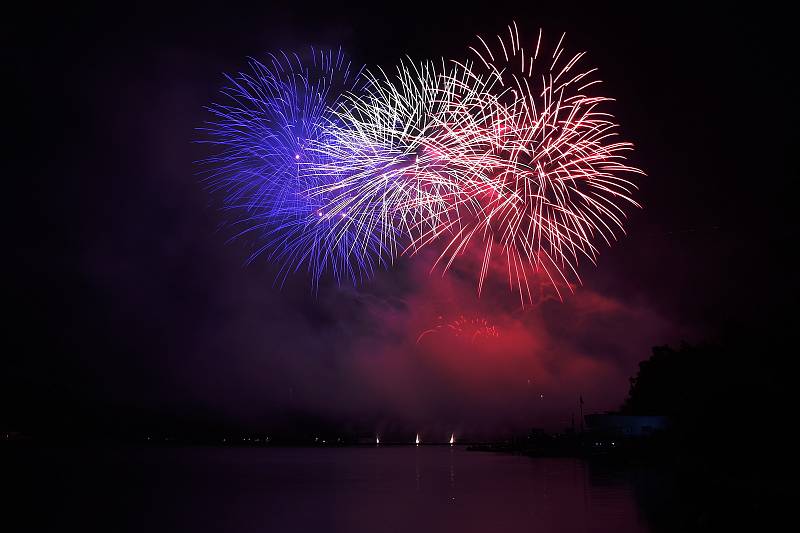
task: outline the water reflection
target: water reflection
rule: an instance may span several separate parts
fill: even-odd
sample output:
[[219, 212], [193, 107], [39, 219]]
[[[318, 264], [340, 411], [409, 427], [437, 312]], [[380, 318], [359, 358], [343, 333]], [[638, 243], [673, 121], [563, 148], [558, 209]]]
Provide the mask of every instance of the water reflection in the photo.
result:
[[[579, 459], [540, 459], [467, 451], [460, 446], [389, 446], [333, 449], [161, 448], [110, 450], [88, 452], [45, 450], [20, 458], [16, 491], [42, 507], [31, 530], [134, 531], [180, 531], [273, 532], [312, 531], [333, 532], [456, 531], [460, 533], [496, 531], [534, 531], [538, 533], [601, 532], [625, 533], [650, 531], [638, 509], [629, 473], [591, 466]], [[46, 524], [47, 516], [58, 516], [58, 523]]]

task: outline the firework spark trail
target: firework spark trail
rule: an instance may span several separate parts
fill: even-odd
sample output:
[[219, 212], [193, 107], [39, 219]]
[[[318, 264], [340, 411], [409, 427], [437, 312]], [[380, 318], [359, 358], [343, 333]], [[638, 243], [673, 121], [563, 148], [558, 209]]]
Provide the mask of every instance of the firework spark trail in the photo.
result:
[[[470, 153], [466, 166], [475, 170], [471, 175], [447, 175], [453, 189], [460, 189], [459, 197], [473, 199], [470, 203], [454, 202], [449, 214], [439, 218], [446, 222], [428, 232], [428, 237], [448, 236], [438, 261], [446, 271], [473, 241], [482, 241], [483, 257], [478, 278], [479, 294], [495, 257], [505, 262], [510, 286], [518, 291], [522, 303], [534, 300], [528, 277], [535, 273], [543, 274], [558, 292], [559, 285], [571, 286], [571, 280], [581, 281], [576, 268], [582, 258], [595, 262], [598, 251], [594, 241], [598, 238], [609, 244], [623, 228], [625, 213], [620, 204], [640, 205], [632, 198], [636, 187], [624, 174], [643, 174], [640, 170], [625, 164], [624, 153], [632, 149], [632, 144], [615, 140], [617, 126], [602, 105], [612, 99], [587, 95], [585, 90], [600, 82], [591, 78], [595, 70], [578, 68], [583, 52], [568, 59], [562, 46], [563, 36], [551, 55], [543, 52], [540, 33], [532, 52], [522, 45], [515, 23], [506, 37], [498, 36], [494, 48], [480, 37], [480, 46], [471, 48], [477, 59], [474, 63], [461, 64], [459, 78], [480, 85], [491, 94], [485, 99], [492, 112], [483, 114], [496, 118], [494, 125], [451, 130], [457, 135], [463, 135], [465, 144], [491, 144], [490, 150]], [[421, 246], [435, 239], [423, 238], [416, 243]]]
[[352, 228], [341, 222], [342, 214], [331, 208], [326, 195], [309, 193], [325, 185], [333, 176], [304, 171], [310, 165], [323, 165], [329, 154], [312, 150], [312, 144], [332, 147], [335, 140], [328, 136], [325, 126], [336, 122], [330, 112], [348, 92], [364, 91], [366, 79], [353, 69], [342, 52], [311, 49], [308, 54], [285, 53], [271, 54], [266, 64], [250, 59], [250, 72], [227, 77], [230, 86], [222, 91], [230, 103], [209, 107], [215, 119], [205, 127], [211, 138], [208, 142], [221, 150], [219, 154], [204, 161], [210, 168], [207, 179], [212, 191], [223, 191], [225, 208], [234, 215], [234, 224], [241, 227], [234, 238], [249, 235], [257, 244], [248, 261], [264, 255], [280, 264], [277, 281], [282, 283], [290, 272], [304, 268], [309, 271], [315, 285], [327, 271], [338, 281], [346, 278], [355, 282], [370, 275], [380, 265], [385, 254], [382, 242], [369, 233], [352, 233]]
[[328, 124], [326, 142], [315, 144], [312, 150], [325, 156], [307, 166], [309, 174], [334, 177], [312, 191], [312, 195], [331, 196], [330, 207], [333, 212], [343, 214], [346, 221], [340, 230], [381, 235], [382, 248], [388, 251], [390, 260], [409, 245], [424, 242], [423, 237], [442, 226], [455, 204], [471, 201], [460, 185], [482, 169], [466, 154], [475, 151], [480, 138], [454, 134], [449, 130], [455, 122], [463, 129], [477, 122], [480, 113], [462, 111], [465, 106], [486, 110], [486, 93], [481, 91], [481, 84], [466, 84], [458, 76], [458, 70], [430, 62], [414, 63], [404, 60], [392, 75], [382, 71], [366, 73], [368, 90], [364, 95], [347, 95], [333, 113], [336, 120]]

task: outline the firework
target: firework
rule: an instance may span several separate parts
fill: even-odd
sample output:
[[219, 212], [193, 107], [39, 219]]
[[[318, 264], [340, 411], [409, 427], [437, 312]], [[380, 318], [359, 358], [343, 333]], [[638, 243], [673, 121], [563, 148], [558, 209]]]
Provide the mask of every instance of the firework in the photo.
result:
[[468, 340], [473, 343], [482, 340], [486, 340], [500, 337], [500, 332], [499, 328], [483, 317], [475, 316], [471, 317], [461, 316], [447, 322], [441, 322], [435, 326], [422, 332], [417, 339], [417, 345], [426, 335], [435, 334], [448, 334], [454, 337]]
[[569, 56], [563, 47], [563, 36], [551, 51], [543, 45], [541, 36], [524, 46], [514, 24], [506, 35], [487, 41], [479, 37], [471, 60], [462, 62], [402, 61], [394, 71], [353, 72], [341, 53], [313, 51], [305, 57], [289, 54], [272, 55], [268, 65], [251, 61], [252, 73], [230, 77], [231, 87], [224, 92], [232, 103], [210, 107], [216, 119], [207, 129], [221, 153], [209, 160], [212, 189], [224, 191], [226, 208], [238, 214], [239, 235], [254, 235], [257, 245], [250, 259], [263, 255], [280, 263], [280, 278], [305, 267], [316, 284], [327, 271], [338, 281], [346, 278], [358, 282], [403, 253], [413, 255], [426, 246], [439, 246], [437, 266], [446, 272], [460, 256], [477, 254], [481, 258], [477, 284], [479, 295], [491, 270], [507, 269], [509, 286], [518, 292], [523, 305], [535, 299], [530, 287], [546, 279], [561, 297], [560, 287], [573, 287], [581, 260], [596, 261], [599, 242], [611, 243], [624, 230], [625, 206], [639, 206], [633, 198], [636, 186], [629, 176], [643, 172], [624, 163], [632, 144], [617, 139], [617, 126], [606, 109], [610, 98], [591, 94], [599, 82], [593, 69], [582, 66], [584, 53]]
[[581, 282], [576, 267], [582, 258], [594, 263], [598, 252], [596, 240], [610, 244], [623, 229], [624, 205], [639, 206], [633, 198], [636, 185], [626, 176], [643, 172], [625, 164], [625, 153], [632, 149], [632, 144], [616, 140], [617, 126], [603, 106], [612, 99], [588, 94], [589, 89], [601, 82], [593, 77], [596, 69], [580, 67], [584, 52], [569, 57], [562, 48], [563, 36], [551, 53], [545, 53], [540, 33], [533, 47], [524, 47], [514, 24], [506, 37], [499, 36], [491, 45], [479, 37], [479, 46], [470, 48], [478, 60], [463, 65], [459, 78], [490, 92], [483, 98], [492, 111], [481, 114], [495, 119], [488, 127], [482, 119], [472, 123], [481, 126], [448, 132], [465, 136], [463, 143], [484, 147], [489, 144], [489, 149], [469, 153], [469, 167], [475, 170], [469, 176], [447, 175], [460, 183], [449, 185], [473, 201], [454, 203], [445, 223], [427, 235], [446, 238], [439, 262], [445, 269], [474, 242], [480, 243], [482, 259], [478, 283], [479, 293], [493, 262], [505, 263], [510, 286], [518, 291], [522, 301], [534, 301], [529, 275], [542, 273], [558, 292], [560, 285], [570, 287], [573, 280]]
[[282, 283], [290, 272], [305, 268], [309, 271], [315, 285], [327, 271], [338, 281], [348, 277], [355, 282], [370, 275], [383, 258], [382, 243], [371, 234], [357, 233], [341, 221], [345, 214], [329, 204], [328, 194], [319, 192], [333, 176], [305, 170], [325, 165], [330, 155], [323, 151], [311, 149], [312, 145], [332, 147], [335, 142], [326, 131], [337, 119], [330, 113], [346, 93], [362, 91], [366, 80], [351, 65], [341, 51], [326, 51], [310, 49], [307, 54], [285, 53], [272, 54], [266, 63], [250, 59], [250, 72], [227, 77], [230, 84], [223, 92], [229, 102], [208, 108], [215, 117], [204, 129], [211, 137], [206, 142], [218, 148], [221, 152], [203, 162], [210, 168], [207, 179], [213, 191], [224, 191], [224, 206], [238, 229], [234, 238], [248, 236], [255, 245], [249, 261], [264, 255], [280, 264], [278, 280]]
[[348, 94], [332, 112], [334, 119], [328, 122], [325, 137], [310, 149], [321, 156], [307, 165], [307, 173], [328, 178], [310, 194], [328, 198], [329, 209], [343, 219], [340, 231], [349, 230], [356, 235], [379, 235], [382, 250], [387, 252], [386, 261], [392, 261], [397, 254], [418, 243], [445, 224], [454, 204], [470, 201], [460, 186], [477, 171], [476, 164], [467, 154], [476, 150], [480, 137], [449, 133], [447, 128], [455, 128], [460, 132], [487, 118], [476, 112], [464, 112], [465, 108], [487, 110], [480, 84], [466, 84], [459, 76], [460, 70], [428, 61], [417, 64], [403, 60], [393, 74], [367, 72], [365, 76], [368, 89], [364, 94]]

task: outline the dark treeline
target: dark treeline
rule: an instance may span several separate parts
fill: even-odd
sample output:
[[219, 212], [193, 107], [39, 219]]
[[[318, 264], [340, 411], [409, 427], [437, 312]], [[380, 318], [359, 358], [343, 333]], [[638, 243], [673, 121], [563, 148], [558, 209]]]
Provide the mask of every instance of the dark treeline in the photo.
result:
[[657, 440], [655, 459], [664, 466], [669, 490], [643, 490], [640, 495], [645, 499], [655, 493], [670, 500], [642, 507], [660, 513], [651, 523], [662, 524], [665, 531], [769, 530], [768, 523], [778, 524], [789, 508], [790, 464], [794, 464], [794, 447], [790, 361], [794, 354], [788, 333], [777, 333], [773, 328], [759, 331], [740, 327], [731, 329], [718, 340], [695, 345], [683, 344], [676, 348], [666, 346], [654, 347], [650, 358], [640, 363], [638, 373], [631, 380], [630, 393], [619, 410], [624, 415], [667, 415], [670, 420], [670, 430]]

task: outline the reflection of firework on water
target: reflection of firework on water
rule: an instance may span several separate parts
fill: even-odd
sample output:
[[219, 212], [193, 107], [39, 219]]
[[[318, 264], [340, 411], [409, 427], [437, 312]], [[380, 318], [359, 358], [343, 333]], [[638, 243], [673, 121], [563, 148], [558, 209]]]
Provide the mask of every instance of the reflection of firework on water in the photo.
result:
[[[474, 342], [500, 337], [500, 330], [485, 318], [481, 317], [468, 317], [461, 315], [457, 318], [445, 323], [441, 323], [430, 329], [423, 331], [417, 338], [418, 345], [426, 335], [433, 334], [442, 333]], [[439, 316], [439, 321], [443, 318]]]
[[534, 299], [528, 277], [534, 273], [542, 273], [558, 291], [559, 285], [571, 286], [571, 280], [581, 281], [576, 268], [581, 257], [595, 263], [598, 251], [595, 241], [599, 239], [609, 244], [623, 228], [624, 205], [639, 206], [632, 197], [636, 185], [623, 176], [643, 172], [624, 163], [624, 154], [632, 149], [631, 143], [616, 141], [617, 125], [604, 107], [611, 98], [589, 95], [587, 90], [601, 82], [593, 77], [595, 70], [579, 66], [584, 53], [568, 56], [562, 47], [563, 35], [552, 53], [545, 53], [540, 32], [534, 48], [524, 47], [514, 24], [506, 38], [498, 36], [491, 46], [479, 37], [480, 45], [472, 49], [478, 59], [473, 65], [464, 65], [471, 75], [461, 77], [487, 88], [494, 98], [486, 101], [497, 109], [492, 127], [464, 130], [465, 142], [475, 145], [474, 136], [480, 135], [480, 147], [490, 142], [490, 150], [472, 155], [473, 163], [480, 161], [480, 170], [458, 184], [460, 195], [474, 200], [468, 204], [457, 201], [445, 227], [437, 228], [434, 234], [448, 233], [440, 259], [447, 269], [456, 257], [464, 252], [470, 242], [481, 242], [483, 259], [478, 282], [479, 293], [492, 263], [499, 257], [507, 269], [509, 284], [518, 292], [522, 301]]

